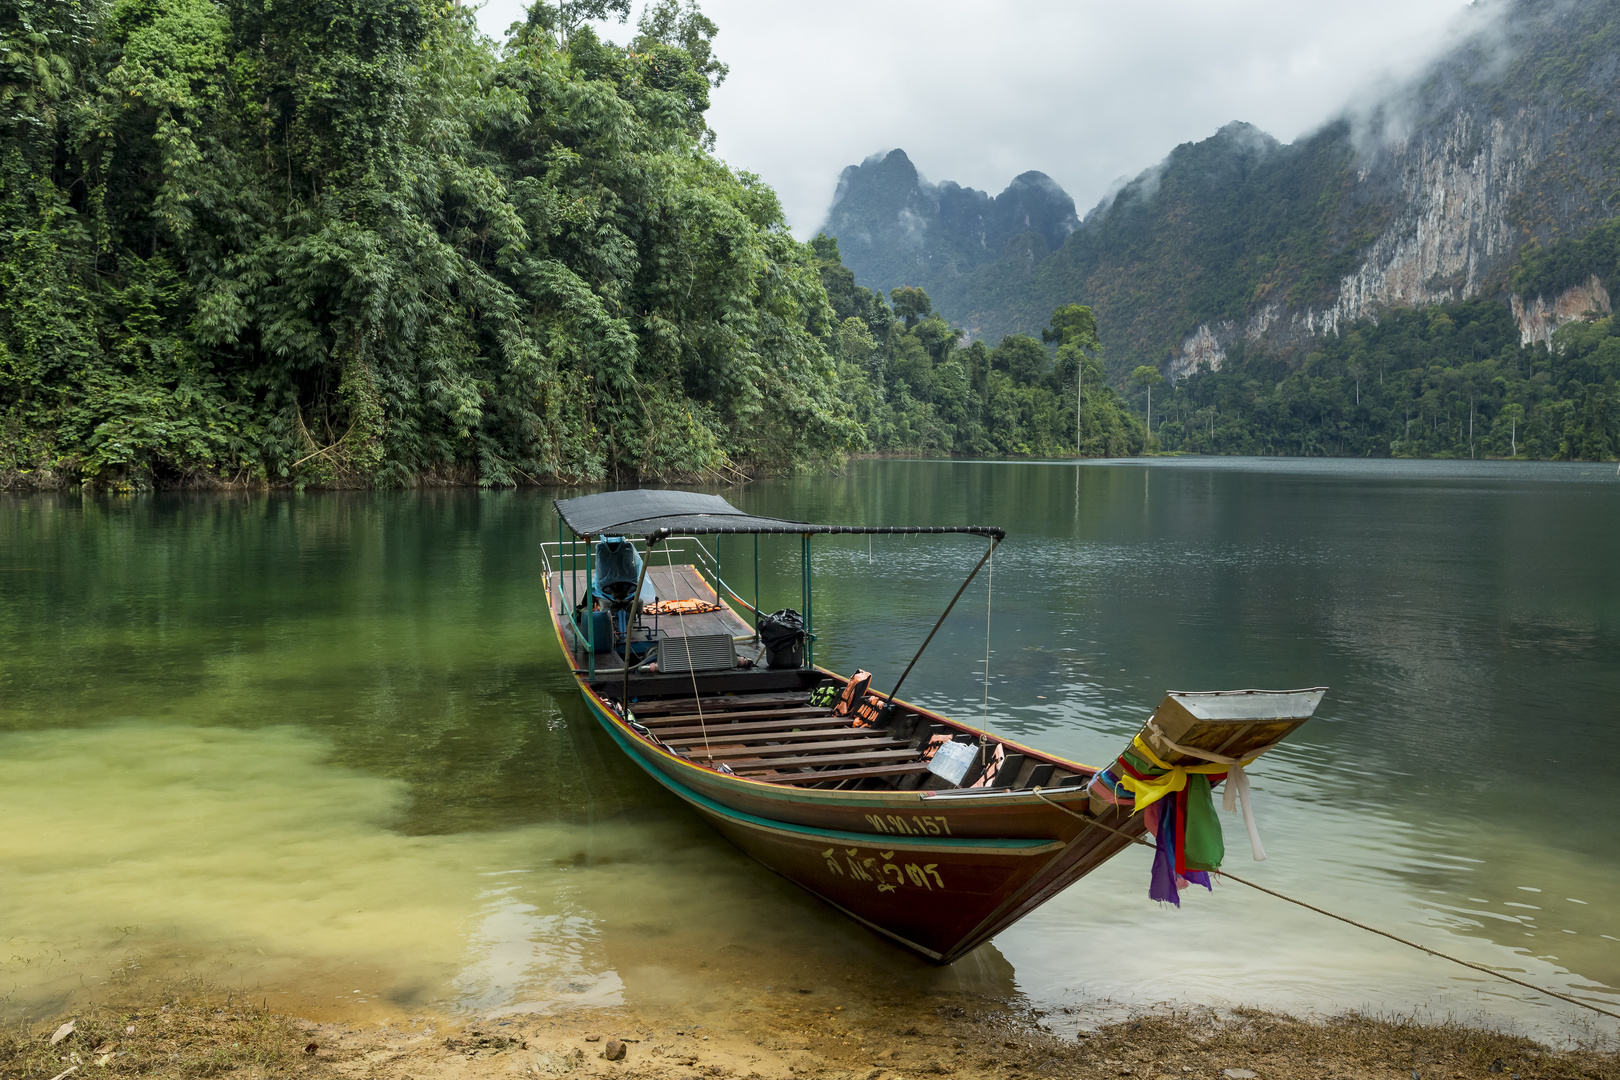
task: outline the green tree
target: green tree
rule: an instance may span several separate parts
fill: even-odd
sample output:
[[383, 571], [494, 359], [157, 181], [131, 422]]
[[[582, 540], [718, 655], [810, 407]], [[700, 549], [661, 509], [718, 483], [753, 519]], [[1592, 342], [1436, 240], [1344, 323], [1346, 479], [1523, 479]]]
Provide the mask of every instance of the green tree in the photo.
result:
[[1061, 374], [1066, 375], [1072, 365], [1076, 387], [1076, 447], [1081, 448], [1084, 444], [1084, 428], [1083, 419], [1087, 363], [1096, 361], [1101, 349], [1095, 318], [1090, 307], [1070, 303], [1055, 310], [1048, 327], [1043, 329], [1041, 335], [1043, 342], [1058, 342], [1057, 365]]
[[908, 286], [900, 286], [891, 290], [890, 294], [895, 314], [903, 319], [907, 330], [913, 329], [921, 319], [932, 311], [932, 302], [925, 291], [920, 288]]
[[689, 58], [692, 70], [703, 76], [713, 88], [718, 88], [729, 73], [729, 66], [719, 61], [713, 54], [713, 41], [718, 33], [718, 26], [701, 12], [695, 0], [689, 0], [683, 5], [677, 0], [659, 0], [647, 7], [637, 22], [638, 33], [630, 48], [636, 51], [646, 51], [658, 44], [681, 51]]
[[1151, 408], [1152, 402], [1152, 388], [1164, 382], [1164, 376], [1155, 368], [1148, 365], [1140, 365], [1132, 373], [1132, 382], [1146, 390], [1146, 420], [1148, 432], [1152, 432]]
[[1497, 437], [1499, 442], [1503, 427], [1507, 427], [1508, 441], [1508, 453], [1510, 457], [1518, 457], [1518, 430], [1525, 420], [1525, 411], [1523, 405], [1517, 402], [1509, 402], [1498, 412], [1493, 425], [1493, 432]]
[[993, 366], [999, 370], [1006, 371], [1016, 385], [1032, 386], [1042, 381], [1050, 365], [1050, 357], [1039, 341], [1024, 335], [1009, 335], [1003, 339], [993, 352]]

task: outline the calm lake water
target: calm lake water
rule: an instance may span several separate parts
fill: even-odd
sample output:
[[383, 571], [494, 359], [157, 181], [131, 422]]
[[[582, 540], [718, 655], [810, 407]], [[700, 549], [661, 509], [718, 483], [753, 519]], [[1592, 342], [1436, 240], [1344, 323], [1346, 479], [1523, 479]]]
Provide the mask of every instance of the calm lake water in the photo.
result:
[[[616, 1004], [725, 1011], [756, 995], [809, 989], [850, 1005], [923, 993], [1022, 998], [1068, 1022], [1162, 1001], [1267, 1005], [1300, 1011], [1425, 1009], [1556, 1036], [1576, 1029], [1581, 1011], [1231, 885], [1168, 909], [1147, 900], [1148, 853], [1131, 850], [950, 970], [925, 967], [739, 855], [624, 759], [587, 718], [545, 618], [536, 545], [557, 535], [548, 492], [0, 498], [0, 1011], [40, 1013], [119, 979], [192, 974], [321, 1016]], [[1268, 862], [1250, 862], [1238, 819], [1225, 815], [1232, 871], [1439, 949], [1620, 1010], [1620, 478], [1603, 465], [1185, 459], [1146, 463], [859, 462], [841, 476], [762, 482], [725, 494], [746, 510], [803, 519], [874, 524], [1003, 524], [989, 598], [981, 575], [907, 683], [906, 696], [1085, 762], [1106, 763], [1168, 689], [1332, 687], [1319, 716], [1252, 770]], [[982, 547], [963, 536], [816, 540], [818, 661], [891, 684]], [[797, 539], [762, 543], [765, 610], [797, 602]], [[722, 555], [735, 569], [752, 560], [751, 541], [727, 539]]]

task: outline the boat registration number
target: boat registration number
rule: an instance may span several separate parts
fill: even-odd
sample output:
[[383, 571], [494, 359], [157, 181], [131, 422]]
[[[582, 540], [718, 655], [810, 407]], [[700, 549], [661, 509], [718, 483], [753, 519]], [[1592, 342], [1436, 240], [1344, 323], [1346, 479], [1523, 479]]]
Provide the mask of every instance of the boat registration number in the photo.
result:
[[909, 814], [905, 815], [885, 815], [865, 814], [865, 819], [877, 832], [902, 835], [952, 835], [947, 819], [944, 815], [933, 816]]

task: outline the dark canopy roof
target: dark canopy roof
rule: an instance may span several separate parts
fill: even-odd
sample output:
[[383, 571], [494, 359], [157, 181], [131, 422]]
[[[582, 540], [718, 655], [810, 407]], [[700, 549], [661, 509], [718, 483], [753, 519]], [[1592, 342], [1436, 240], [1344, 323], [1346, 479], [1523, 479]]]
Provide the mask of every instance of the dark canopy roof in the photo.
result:
[[822, 525], [745, 514], [717, 495], [671, 490], [636, 489], [583, 496], [553, 502], [564, 523], [578, 536], [627, 535], [659, 540], [671, 534], [764, 533], [818, 534], [841, 533], [968, 533], [998, 540], [1004, 538], [1004, 530], [996, 527], [878, 527]]

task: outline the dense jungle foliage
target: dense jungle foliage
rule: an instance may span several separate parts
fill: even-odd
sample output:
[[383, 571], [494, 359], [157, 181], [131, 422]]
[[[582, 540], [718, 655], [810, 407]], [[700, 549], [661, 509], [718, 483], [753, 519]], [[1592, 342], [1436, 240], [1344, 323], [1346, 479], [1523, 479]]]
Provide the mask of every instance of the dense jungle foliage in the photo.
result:
[[862, 441], [824, 343], [832, 315], [806, 248], [789, 236], [775, 195], [754, 176], [729, 170], [706, 151], [708, 92], [726, 73], [709, 48], [716, 28], [693, 4], [654, 3], [628, 49], [600, 42], [586, 20], [629, 11], [628, 0], [539, 3], [502, 48], [479, 36], [469, 9], [425, 0], [4, 0], [0, 21], [0, 468], [22, 484], [90, 479], [135, 485], [209, 477], [321, 483], [408, 483], [426, 476], [507, 484], [525, 478], [690, 474], [831, 458]]
[[[715, 160], [703, 114], [726, 69], [712, 54], [716, 27], [691, 1], [659, 0], [644, 11], [628, 48], [600, 41], [589, 22], [630, 13], [629, 0], [579, 0], [537, 5], [502, 47], [479, 36], [468, 9], [420, 0], [3, 0], [0, 18], [0, 480], [6, 486], [212, 482], [351, 484], [716, 476], [829, 463], [852, 451], [1051, 452], [1073, 444], [1074, 421], [1062, 384], [1096, 334], [1061, 341], [1056, 366], [1032, 338], [959, 350], [957, 337], [914, 296], [898, 318], [881, 296], [826, 293], [838, 256], [795, 242], [768, 186]], [[1097, 453], [1139, 449], [1144, 434], [1097, 384]]]
[[1521, 347], [1518, 325], [1507, 305], [1488, 298], [1413, 310], [1397, 310], [1315, 343], [1296, 368], [1275, 354], [1247, 355], [1236, 347], [1218, 372], [1204, 368], [1154, 396], [1154, 440], [1158, 450], [1229, 454], [1438, 457], [1451, 458], [1517, 457], [1592, 460], [1613, 459], [1620, 450], [1620, 317], [1572, 323], [1555, 333], [1552, 346]]

